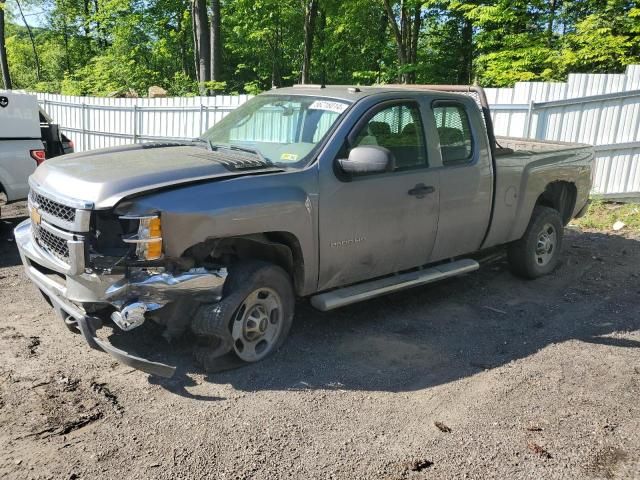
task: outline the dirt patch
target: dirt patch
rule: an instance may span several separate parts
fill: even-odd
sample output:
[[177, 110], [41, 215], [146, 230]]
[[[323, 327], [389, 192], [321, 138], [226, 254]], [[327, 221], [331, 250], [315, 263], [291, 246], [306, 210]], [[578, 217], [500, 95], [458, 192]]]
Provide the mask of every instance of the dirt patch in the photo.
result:
[[40, 345], [40, 338], [36, 336], [31, 336], [29, 340], [27, 347], [29, 354], [29, 355], [33, 356], [36, 355], [38, 346]]
[[122, 413], [125, 409], [119, 404], [117, 395], [110, 391], [105, 382], [104, 383], [91, 382], [90, 386], [93, 391], [102, 397], [108, 402], [112, 405], [113, 409], [118, 413]]
[[47, 437], [65, 435], [85, 427], [107, 416], [113, 405], [109, 398], [102, 395], [95, 395], [93, 384], [76, 377], [66, 375], [58, 372], [53, 376], [38, 380], [29, 385], [22, 385], [22, 393], [19, 398], [14, 398], [12, 407], [18, 410], [26, 410], [29, 414], [30, 422], [28, 437], [49, 438]]
[[617, 471], [621, 464], [625, 462], [630, 456], [623, 450], [617, 447], [607, 446], [596, 452], [592, 462], [587, 468], [587, 472], [592, 476], [599, 478], [611, 479], [616, 478]]
[[444, 424], [444, 423], [437, 421], [433, 423], [438, 429], [439, 430], [444, 433], [450, 433], [452, 432], [451, 428]]
[[413, 460], [408, 463], [407, 468], [409, 470], [415, 472], [420, 472], [429, 468], [433, 466], [433, 462], [429, 460], [421, 459], [419, 460]]
[[548, 459], [552, 458], [551, 454], [543, 447], [533, 442], [529, 442], [528, 445], [528, 449], [535, 454], [541, 457], [542, 458]]

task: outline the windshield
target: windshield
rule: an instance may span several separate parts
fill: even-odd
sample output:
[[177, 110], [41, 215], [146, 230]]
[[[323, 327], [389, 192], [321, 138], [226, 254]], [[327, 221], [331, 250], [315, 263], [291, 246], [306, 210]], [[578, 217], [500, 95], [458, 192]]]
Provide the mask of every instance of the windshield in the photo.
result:
[[203, 134], [201, 138], [208, 141], [212, 148], [230, 148], [252, 152], [277, 166], [302, 168], [312, 160], [312, 153], [339, 117], [349, 106], [348, 102], [321, 97], [278, 95], [267, 94], [255, 97], [231, 112], [222, 120]]

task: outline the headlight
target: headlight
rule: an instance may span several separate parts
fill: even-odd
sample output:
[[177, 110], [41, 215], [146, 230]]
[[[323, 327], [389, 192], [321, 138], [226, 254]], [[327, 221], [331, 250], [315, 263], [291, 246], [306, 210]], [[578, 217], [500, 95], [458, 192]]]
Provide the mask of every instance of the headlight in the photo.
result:
[[138, 233], [123, 238], [124, 243], [136, 244], [136, 254], [139, 259], [154, 260], [161, 258], [162, 254], [162, 241], [161, 220], [159, 216], [155, 215], [151, 216], [120, 216], [120, 220], [139, 220]]

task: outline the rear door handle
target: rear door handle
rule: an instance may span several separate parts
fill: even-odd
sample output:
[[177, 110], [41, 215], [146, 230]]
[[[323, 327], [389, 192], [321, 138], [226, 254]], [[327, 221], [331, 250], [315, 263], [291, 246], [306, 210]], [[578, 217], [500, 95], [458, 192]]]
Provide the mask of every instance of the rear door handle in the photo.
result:
[[418, 184], [413, 188], [408, 191], [409, 196], [410, 195], [415, 196], [418, 198], [423, 198], [428, 194], [434, 193], [436, 189], [432, 186], [427, 186], [421, 183], [419, 184]]

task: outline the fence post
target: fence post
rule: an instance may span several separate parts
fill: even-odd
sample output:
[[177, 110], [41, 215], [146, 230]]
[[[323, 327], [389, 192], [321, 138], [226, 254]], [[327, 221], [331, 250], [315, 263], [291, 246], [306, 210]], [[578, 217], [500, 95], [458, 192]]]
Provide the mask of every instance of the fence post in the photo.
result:
[[202, 103], [202, 99], [200, 96], [199, 115], [199, 130], [197, 134], [198, 137], [202, 134], [203, 130], [203, 116], [204, 106]]
[[83, 147], [84, 151], [89, 150], [88, 145], [87, 125], [86, 112], [86, 104], [82, 102], [81, 107], [81, 131]]
[[133, 144], [138, 143], [138, 108], [137, 104], [133, 104]]
[[534, 108], [534, 102], [530, 100], [525, 120], [524, 130], [524, 134], [523, 137], [528, 139], [530, 135], [530, 131], [532, 116]]

